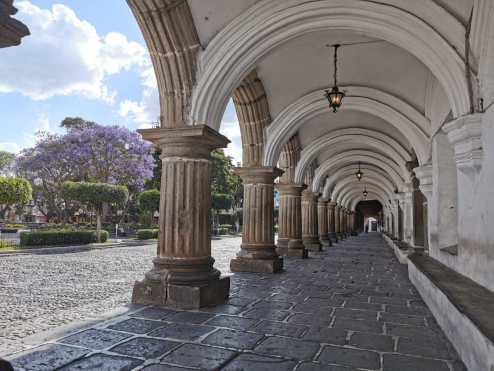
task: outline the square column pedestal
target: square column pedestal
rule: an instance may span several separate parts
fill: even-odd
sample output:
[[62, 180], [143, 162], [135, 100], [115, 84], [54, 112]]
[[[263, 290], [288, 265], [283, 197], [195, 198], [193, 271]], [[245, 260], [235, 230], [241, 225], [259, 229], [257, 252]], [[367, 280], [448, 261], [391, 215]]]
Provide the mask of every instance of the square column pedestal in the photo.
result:
[[163, 128], [140, 130], [143, 138], [154, 143], [161, 148], [162, 169], [159, 230], [157, 257], [153, 260], [154, 268], [146, 274], [144, 280], [136, 282], [133, 291], [132, 302], [137, 304], [152, 305], [170, 305], [186, 309], [192, 309], [224, 303], [228, 299], [230, 286], [229, 277], [222, 277], [219, 271], [213, 268], [214, 260], [211, 255], [210, 220], [211, 198], [211, 161], [210, 154], [213, 149], [226, 147], [228, 140], [209, 127], [201, 125], [167, 129]]
[[274, 242], [274, 180], [284, 172], [274, 167], [246, 167], [236, 169], [236, 174], [242, 178], [244, 185], [243, 228], [241, 251], [238, 253], [236, 258], [231, 260], [230, 267], [232, 272], [276, 273], [283, 269], [283, 259], [277, 254]]

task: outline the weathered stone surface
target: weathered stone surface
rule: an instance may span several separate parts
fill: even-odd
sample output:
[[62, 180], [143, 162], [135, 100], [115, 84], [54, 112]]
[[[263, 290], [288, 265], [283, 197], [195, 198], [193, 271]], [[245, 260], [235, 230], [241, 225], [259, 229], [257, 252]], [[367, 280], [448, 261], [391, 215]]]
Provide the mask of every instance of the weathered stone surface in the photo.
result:
[[61, 367], [88, 354], [90, 351], [86, 349], [71, 347], [63, 345], [54, 344], [52, 345], [45, 345], [15, 357], [11, 361], [14, 369], [19, 368], [29, 371], [51, 371], [55, 368]]
[[280, 256], [279, 258], [267, 259], [249, 259], [237, 258], [232, 260], [231, 263], [230, 268], [232, 272], [244, 272], [267, 273], [276, 273], [280, 272], [283, 268], [283, 260]]
[[356, 347], [360, 348], [380, 351], [385, 352], [394, 352], [394, 341], [392, 337], [388, 336], [371, 334], [361, 333], [354, 333], [350, 338], [349, 344]]
[[410, 357], [397, 354], [383, 354], [383, 371], [393, 371], [397, 370], [404, 371], [449, 371], [449, 367], [445, 362], [441, 361], [421, 358], [415, 357]]
[[182, 323], [173, 323], [171, 324], [165, 324], [165, 326], [158, 329], [150, 333], [149, 336], [164, 338], [176, 339], [180, 340], [191, 341], [196, 340], [202, 336], [214, 330], [214, 328], [209, 326], [188, 324]]
[[141, 334], [145, 334], [165, 325], [165, 323], [157, 321], [152, 321], [134, 318], [130, 318], [132, 319], [125, 320], [112, 325], [108, 326], [109, 329], [131, 333]]
[[175, 365], [199, 368], [204, 369], [215, 369], [220, 367], [226, 363], [238, 353], [224, 349], [193, 344], [186, 344], [162, 358], [162, 362], [169, 363]]
[[255, 326], [252, 330], [253, 331], [266, 334], [291, 337], [297, 338], [300, 337], [302, 333], [303, 333], [307, 330], [306, 326], [293, 325], [280, 322], [262, 320], [259, 324]]
[[148, 366], [147, 366], [142, 369], [144, 371], [186, 371], [191, 369], [174, 366], [163, 364], [153, 364]]
[[315, 363], [303, 362], [297, 369], [297, 371], [356, 371], [357, 369], [349, 367], [344, 366], [328, 365], [319, 363]]
[[229, 348], [240, 349], [250, 349], [254, 347], [264, 336], [253, 333], [234, 330], [228, 329], [220, 329], [215, 332], [207, 336], [203, 343], [213, 345]]
[[173, 322], [193, 324], [201, 324], [210, 319], [216, 316], [213, 314], [198, 312], [189, 312], [183, 311], [185, 312], [180, 312], [174, 315], [167, 319], [168, 321]]
[[225, 367], [221, 371], [249, 371], [253, 370], [258, 371], [292, 371], [297, 362], [282, 359], [278, 358], [274, 358], [252, 354], [241, 354]]
[[325, 343], [339, 345], [345, 345], [347, 336], [347, 331], [338, 329], [329, 328], [316, 326], [313, 326], [302, 338], [309, 340], [317, 341], [321, 343]]
[[87, 370], [110, 371], [130, 371], [142, 363], [144, 361], [136, 359], [103, 354], [95, 354], [85, 358], [74, 362], [57, 370], [66, 371], [79, 371]]
[[320, 348], [318, 343], [279, 337], [268, 337], [258, 345], [255, 349], [256, 352], [288, 358], [293, 358], [303, 360], [311, 360]]
[[355, 331], [369, 332], [371, 333], [382, 334], [384, 330], [383, 329], [384, 323], [379, 321], [358, 320], [354, 320], [346, 318], [336, 318], [333, 327], [337, 328], [350, 330]]
[[155, 307], [149, 307], [144, 309], [130, 315], [132, 317], [137, 317], [147, 319], [157, 320], [161, 320], [166, 319], [173, 316], [178, 312], [174, 310]]
[[98, 350], [107, 348], [117, 343], [118, 343], [131, 336], [130, 334], [126, 334], [114, 331], [105, 330], [97, 329], [89, 329], [59, 340], [60, 343], [93, 349], [98, 349]]
[[348, 366], [372, 369], [380, 369], [381, 365], [379, 354], [375, 352], [346, 348], [327, 346], [325, 346], [318, 358], [319, 361], [323, 363], [328, 363], [339, 364]]
[[180, 345], [180, 343], [176, 342], [169, 341], [156, 339], [146, 338], [135, 338], [111, 348], [111, 352], [118, 353], [127, 356], [132, 357], [155, 358], [159, 357]]
[[233, 316], [226, 316], [220, 315], [206, 322], [205, 325], [223, 327], [239, 330], [248, 330], [252, 328], [255, 324], [259, 322], [258, 320]]

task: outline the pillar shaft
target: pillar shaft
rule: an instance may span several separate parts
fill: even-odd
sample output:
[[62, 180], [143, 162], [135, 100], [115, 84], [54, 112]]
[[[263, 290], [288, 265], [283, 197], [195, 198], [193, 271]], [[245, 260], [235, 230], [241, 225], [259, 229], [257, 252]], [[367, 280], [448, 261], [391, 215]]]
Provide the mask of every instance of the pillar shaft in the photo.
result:
[[210, 221], [211, 193], [211, 164], [210, 153], [213, 149], [226, 146], [228, 139], [206, 126], [191, 126], [175, 129], [150, 129], [141, 131], [144, 139], [152, 141], [161, 147], [162, 171], [159, 226], [160, 227], [157, 256], [153, 261], [155, 267], [145, 275], [145, 279], [135, 284], [132, 299], [133, 303], [162, 305], [171, 304], [186, 308], [197, 308], [222, 303], [228, 298], [229, 288], [229, 278], [220, 278], [220, 272], [213, 268], [214, 260], [211, 256]]
[[289, 254], [289, 245], [293, 251], [294, 255], [302, 257], [306, 254], [305, 249], [302, 243], [301, 193], [306, 187], [302, 185], [279, 183], [276, 187], [279, 193], [279, 215], [278, 222], [279, 226], [278, 239], [278, 253]]
[[330, 242], [328, 228], [328, 204], [327, 199], [323, 198], [319, 198], [317, 203], [318, 221], [318, 228], [319, 240], [322, 246], [330, 246]]
[[282, 172], [278, 169], [273, 167], [249, 167], [236, 169], [236, 173], [242, 178], [244, 185], [243, 226], [243, 230], [241, 250], [231, 262], [231, 270], [234, 272], [255, 272], [272, 273], [280, 271], [283, 266], [283, 261], [276, 252], [274, 242], [274, 179], [281, 175]]
[[302, 193], [302, 238], [303, 242], [307, 249], [315, 251], [321, 251], [321, 245], [319, 241], [318, 228], [318, 218], [317, 205], [318, 195], [310, 191], [307, 190]]
[[335, 211], [336, 203], [334, 202], [329, 202], [328, 205], [328, 231], [331, 241], [337, 243], [338, 241], [336, 229], [336, 224]]
[[340, 207], [339, 205], [335, 205], [334, 210], [334, 219], [335, 233], [339, 241], [341, 239], [340, 220]]

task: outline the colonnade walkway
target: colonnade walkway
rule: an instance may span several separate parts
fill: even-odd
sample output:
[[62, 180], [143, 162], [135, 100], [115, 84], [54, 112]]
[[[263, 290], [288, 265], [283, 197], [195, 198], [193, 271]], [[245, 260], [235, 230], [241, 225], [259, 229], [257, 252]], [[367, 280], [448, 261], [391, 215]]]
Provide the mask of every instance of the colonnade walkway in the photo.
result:
[[319, 253], [311, 253], [309, 260], [285, 259], [285, 271], [279, 274], [235, 274], [232, 278], [231, 297], [228, 304], [198, 311], [181, 311], [168, 308], [142, 307], [130, 313], [99, 324], [18, 355], [12, 360], [16, 370], [110, 370], [183, 371], [189, 369], [238, 371], [349, 371], [359, 369], [393, 371], [457, 371], [466, 370], [457, 355], [408, 279], [406, 266], [400, 265], [379, 234], [371, 233], [347, 239]]

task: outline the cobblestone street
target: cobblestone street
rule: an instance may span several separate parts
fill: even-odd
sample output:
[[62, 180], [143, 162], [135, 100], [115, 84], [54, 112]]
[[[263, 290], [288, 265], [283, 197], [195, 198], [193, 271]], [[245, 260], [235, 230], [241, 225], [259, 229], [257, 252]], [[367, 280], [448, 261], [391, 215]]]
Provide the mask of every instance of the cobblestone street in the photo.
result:
[[[155, 245], [123, 247], [73, 253], [33, 255], [0, 256], [0, 354], [13, 350], [19, 350], [22, 346], [22, 340], [29, 336], [76, 321], [89, 320], [95, 316], [116, 309], [130, 302], [132, 289], [135, 280], [143, 278], [143, 274], [152, 267], [151, 261], [155, 254]], [[226, 238], [213, 241], [213, 254], [217, 260], [216, 266], [224, 272], [228, 272], [230, 259], [234, 256], [240, 245], [241, 238]]]
[[[399, 371], [465, 371], [463, 365], [408, 279], [406, 266], [400, 265], [379, 234], [353, 237], [305, 260], [287, 259], [284, 273], [273, 275], [251, 274], [235, 274], [232, 279], [230, 303], [215, 308], [198, 311], [178, 311], [170, 309], [149, 307], [99, 323], [92, 327], [14, 357], [13, 362], [17, 370], [39, 371], [64, 370], [123, 370], [176, 371], [191, 369], [238, 371], [339, 371], [366, 370]], [[130, 251], [115, 252], [123, 255], [111, 262], [111, 274], [106, 276], [104, 261], [98, 268], [100, 285], [106, 285], [106, 290], [112, 290], [112, 284], [100, 282], [120, 277], [113, 265], [127, 262], [127, 268], [134, 266], [133, 273], [121, 281], [113, 281], [119, 286], [130, 285], [134, 278], [140, 276], [134, 265], [138, 264], [141, 271], [146, 269], [151, 252], [142, 253], [142, 263], [135, 262]], [[227, 254], [233, 254], [239, 240], [214, 241], [216, 257], [222, 251], [227, 263]], [[121, 289], [121, 300], [128, 299], [128, 293]], [[86, 293], [81, 285], [81, 298]], [[86, 284], [86, 290], [93, 286]]]

